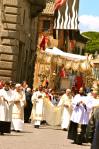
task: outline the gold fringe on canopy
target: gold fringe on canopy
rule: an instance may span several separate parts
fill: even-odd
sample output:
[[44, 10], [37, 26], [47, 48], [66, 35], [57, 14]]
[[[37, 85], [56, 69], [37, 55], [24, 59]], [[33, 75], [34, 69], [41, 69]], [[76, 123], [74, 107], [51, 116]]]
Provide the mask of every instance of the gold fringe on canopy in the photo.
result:
[[80, 62], [73, 62], [71, 67], [73, 67], [71, 68], [75, 71], [78, 71], [80, 66]]
[[51, 63], [51, 56], [46, 56], [46, 63]]
[[66, 61], [65, 66], [66, 69], [70, 69], [72, 66], [72, 61]]
[[89, 62], [86, 61], [80, 64], [80, 71], [83, 72], [91, 72], [92, 70], [91, 66]]

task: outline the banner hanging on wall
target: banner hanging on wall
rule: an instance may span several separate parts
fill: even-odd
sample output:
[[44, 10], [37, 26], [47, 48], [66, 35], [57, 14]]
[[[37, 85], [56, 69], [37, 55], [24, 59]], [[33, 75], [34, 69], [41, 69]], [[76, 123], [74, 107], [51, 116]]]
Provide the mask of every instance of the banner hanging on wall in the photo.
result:
[[54, 29], [78, 29], [78, 18], [79, 4], [79, 0], [57, 0], [55, 1], [54, 10]]

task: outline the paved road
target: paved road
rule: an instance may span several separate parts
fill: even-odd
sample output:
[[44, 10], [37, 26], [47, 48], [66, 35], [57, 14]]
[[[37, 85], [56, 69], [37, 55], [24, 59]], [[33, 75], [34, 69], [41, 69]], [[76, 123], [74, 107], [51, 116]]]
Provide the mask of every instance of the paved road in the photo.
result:
[[90, 149], [90, 145], [89, 144], [85, 144], [81, 146], [79, 145], [72, 144], [71, 141], [66, 139], [66, 132], [61, 130], [57, 127], [46, 126], [42, 125], [40, 128], [40, 129], [33, 128], [33, 125], [31, 124], [25, 124], [24, 132], [18, 133], [13, 132], [10, 134], [5, 134], [4, 136], [0, 136], [0, 149]]

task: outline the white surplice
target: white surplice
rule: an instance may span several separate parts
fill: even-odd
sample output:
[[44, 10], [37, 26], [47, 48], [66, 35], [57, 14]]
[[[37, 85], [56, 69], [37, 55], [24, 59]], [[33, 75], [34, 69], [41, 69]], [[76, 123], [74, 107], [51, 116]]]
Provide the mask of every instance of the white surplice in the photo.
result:
[[7, 92], [4, 88], [0, 90], [0, 120], [3, 121], [12, 121], [12, 109], [14, 101], [14, 97], [12, 92], [13, 91], [9, 89]]
[[[83, 96], [79, 95], [81, 94], [77, 94], [74, 98], [72, 103], [73, 109], [73, 111], [71, 117], [71, 121], [72, 121], [79, 124], [86, 124], [84, 125], [88, 124], [89, 119], [89, 115], [91, 111], [92, 107], [92, 100], [90, 100], [90, 98], [86, 96], [81, 95]], [[86, 107], [83, 106], [83, 104], [77, 105], [80, 101], [83, 101], [85, 103]]]
[[13, 130], [22, 131], [23, 130], [24, 120], [24, 106], [26, 102], [25, 95], [24, 91], [18, 92], [15, 90], [14, 95], [14, 103], [12, 113], [12, 128]]

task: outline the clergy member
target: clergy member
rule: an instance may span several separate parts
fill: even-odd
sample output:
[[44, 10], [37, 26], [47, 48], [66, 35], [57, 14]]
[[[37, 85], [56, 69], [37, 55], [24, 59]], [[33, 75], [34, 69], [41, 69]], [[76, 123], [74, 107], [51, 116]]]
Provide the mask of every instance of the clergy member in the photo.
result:
[[[73, 108], [73, 112], [72, 112], [70, 124], [69, 128], [68, 137], [69, 139], [74, 140], [74, 143], [78, 144], [82, 145], [81, 144], [85, 142], [85, 137], [84, 137], [86, 133], [86, 129], [89, 119], [89, 115], [91, 111], [92, 107], [92, 105], [91, 100], [84, 95], [84, 89], [82, 88], [79, 89], [79, 94], [75, 95], [75, 96], [72, 103]], [[80, 133], [79, 131], [78, 133], [78, 129], [80, 125]], [[79, 135], [77, 134], [79, 133]]]
[[59, 106], [63, 106], [63, 109], [61, 123], [61, 129], [63, 130], [67, 130], [69, 125], [71, 112], [72, 111], [71, 107], [72, 99], [71, 90], [69, 89], [67, 89], [65, 94], [62, 96], [58, 105]]
[[16, 130], [14, 131], [19, 132], [23, 130], [24, 120], [24, 108], [26, 101], [25, 97], [25, 93], [22, 88], [21, 84], [16, 84], [16, 86], [14, 87], [16, 87], [14, 95], [14, 104], [12, 112], [12, 130]]
[[34, 120], [34, 126], [35, 128], [39, 128], [40, 125], [42, 120], [43, 120], [43, 116], [44, 108], [43, 104], [44, 98], [46, 95], [43, 91], [43, 87], [41, 86], [39, 86], [39, 90], [34, 93], [32, 97], [33, 109], [32, 108], [31, 118], [33, 122]]
[[10, 83], [7, 81], [6, 81], [3, 88], [1, 89], [0, 90], [0, 127], [3, 127], [1, 126], [2, 124], [4, 129], [2, 131], [0, 128], [0, 130], [2, 134], [8, 131], [9, 133], [10, 131], [10, 124], [12, 120], [12, 109], [14, 101], [13, 93], [10, 88]]

